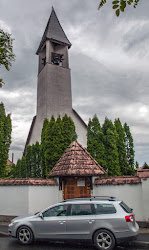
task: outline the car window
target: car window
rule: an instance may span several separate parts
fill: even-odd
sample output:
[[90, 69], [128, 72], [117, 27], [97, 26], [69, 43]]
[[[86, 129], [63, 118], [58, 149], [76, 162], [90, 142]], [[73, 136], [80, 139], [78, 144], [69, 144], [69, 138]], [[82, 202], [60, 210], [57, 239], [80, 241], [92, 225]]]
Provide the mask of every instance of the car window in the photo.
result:
[[95, 208], [95, 211], [97, 215], [102, 214], [111, 214], [116, 213], [116, 209], [115, 209], [114, 205], [110, 204], [94, 204]]
[[77, 215], [91, 215], [92, 213], [91, 204], [72, 204], [71, 209], [70, 215], [74, 216]]
[[47, 210], [43, 213], [43, 217], [47, 217], [60, 216], [66, 216], [67, 209], [68, 205], [58, 205], [60, 206], [53, 207]]
[[123, 209], [125, 212], [130, 213], [132, 212], [132, 209], [128, 207], [129, 206], [122, 201], [120, 204], [120, 205]]

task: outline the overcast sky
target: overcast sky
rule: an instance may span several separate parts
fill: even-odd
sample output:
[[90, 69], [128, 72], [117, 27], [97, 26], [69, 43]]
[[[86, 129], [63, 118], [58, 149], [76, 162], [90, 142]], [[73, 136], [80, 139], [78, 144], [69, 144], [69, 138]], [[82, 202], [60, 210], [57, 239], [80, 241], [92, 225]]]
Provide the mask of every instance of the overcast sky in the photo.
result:
[[71, 73], [72, 87], [73, 107], [86, 122], [97, 113], [101, 126], [106, 116], [113, 121], [119, 117], [122, 123], [126, 122], [130, 127], [134, 139], [135, 151], [135, 160], [139, 161], [140, 167], [145, 161], [149, 163], [149, 0], [140, 0], [137, 8], [128, 7], [125, 12], [117, 18], [112, 8], [111, 0], [99, 11], [97, 9], [100, 0], [39, 0], [0, 0], [0, 28], [11, 33], [14, 40], [14, 52], [16, 55], [16, 60], [8, 73], [2, 66], [0, 69], [0, 75], [6, 83], [4, 87], [0, 89], [0, 102], [3, 101], [7, 113], [11, 113], [12, 123], [12, 141], [10, 154], [10, 158], [13, 151], [15, 155], [15, 163], [22, 154], [33, 116], [36, 114], [36, 103], [37, 79], [38, 57], [35, 53], [40, 42], [53, 6], [60, 22], [68, 38], [72, 44], [69, 54]]

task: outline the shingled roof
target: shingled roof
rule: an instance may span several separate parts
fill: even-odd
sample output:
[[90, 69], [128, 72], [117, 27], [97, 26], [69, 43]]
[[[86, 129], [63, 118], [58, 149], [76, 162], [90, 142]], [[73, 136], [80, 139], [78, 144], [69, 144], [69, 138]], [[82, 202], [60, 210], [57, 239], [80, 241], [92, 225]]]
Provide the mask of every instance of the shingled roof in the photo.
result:
[[137, 176], [139, 176], [141, 178], [146, 179], [144, 178], [149, 178], [149, 169], [144, 169], [141, 167], [142, 168], [138, 168], [137, 171]]
[[105, 177], [99, 178], [99, 177], [95, 179], [94, 184], [95, 185], [117, 185], [132, 184], [136, 184], [141, 183], [141, 179], [137, 176], [116, 176], [114, 177]]
[[0, 179], [0, 186], [22, 186], [20, 185], [27, 186], [53, 186], [58, 185], [57, 181], [54, 179], [49, 179], [33, 178], [15, 178], [11, 179]]
[[41, 41], [38, 49], [36, 53], [37, 55], [43, 45], [45, 41], [49, 39], [51, 41], [59, 44], [66, 45], [70, 48], [71, 46], [71, 44], [62, 28], [60, 23], [55, 12], [53, 7], [52, 6], [52, 11], [49, 19], [45, 30]]
[[67, 149], [60, 159], [54, 167], [50, 173], [49, 176], [97, 176], [102, 175], [106, 173], [104, 170], [97, 162], [87, 151], [83, 146], [76, 141], [74, 141]]

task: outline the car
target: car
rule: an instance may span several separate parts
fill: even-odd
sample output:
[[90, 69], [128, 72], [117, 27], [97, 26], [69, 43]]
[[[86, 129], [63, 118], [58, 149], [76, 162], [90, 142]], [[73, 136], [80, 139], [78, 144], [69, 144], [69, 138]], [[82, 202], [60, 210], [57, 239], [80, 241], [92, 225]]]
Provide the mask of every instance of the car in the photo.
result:
[[66, 240], [91, 241], [95, 245], [97, 249], [104, 250], [112, 250], [114, 246], [126, 242], [131, 241], [136, 238], [139, 232], [139, 227], [135, 220], [135, 216], [132, 209], [127, 206], [124, 202], [113, 197], [97, 196], [99, 197], [84, 198], [80, 198], [65, 200], [49, 207], [40, 212], [33, 215], [21, 217], [17, 217], [12, 220], [9, 226], [8, 231], [9, 235], [18, 239], [22, 244], [26, 245], [31, 243], [35, 240], [41, 239], [45, 239], [62, 241]]

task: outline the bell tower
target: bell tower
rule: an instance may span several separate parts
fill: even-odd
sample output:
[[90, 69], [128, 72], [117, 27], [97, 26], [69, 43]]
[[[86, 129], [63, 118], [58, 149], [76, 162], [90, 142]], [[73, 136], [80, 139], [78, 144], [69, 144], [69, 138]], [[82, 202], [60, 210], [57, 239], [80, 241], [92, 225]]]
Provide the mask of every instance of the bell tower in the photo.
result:
[[63, 116], [67, 113], [69, 113], [72, 109], [71, 83], [68, 56], [68, 49], [72, 46], [65, 34], [59, 22], [55, 12], [53, 8], [43, 36], [36, 54], [39, 56], [38, 78], [37, 95], [37, 118], [41, 120], [46, 118], [50, 119], [53, 114], [56, 119], [58, 115]]
[[38, 55], [39, 59], [38, 71], [37, 94], [37, 114], [33, 119], [32, 123], [27, 140], [26, 145], [35, 143], [36, 141], [40, 142], [43, 123], [45, 118], [51, 119], [52, 115], [57, 119], [58, 116], [62, 117], [66, 114], [71, 117], [75, 124], [76, 130], [78, 137], [78, 141], [84, 146], [86, 146], [86, 140], [87, 128], [85, 123], [80, 117], [75, 110], [72, 109], [71, 79], [69, 64], [68, 51], [71, 46], [71, 44], [67, 37], [62, 28], [55, 12], [54, 8], [53, 8], [45, 30], [36, 54]]

